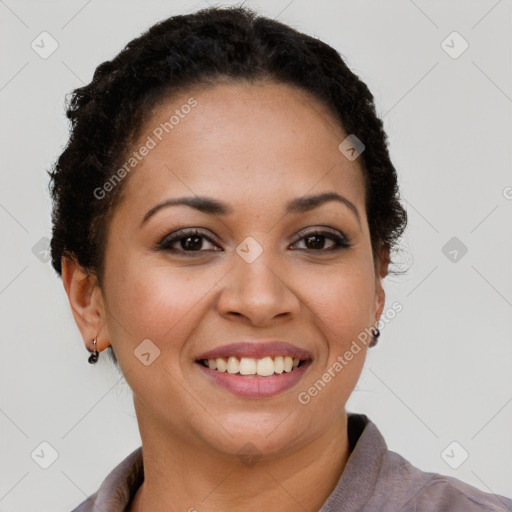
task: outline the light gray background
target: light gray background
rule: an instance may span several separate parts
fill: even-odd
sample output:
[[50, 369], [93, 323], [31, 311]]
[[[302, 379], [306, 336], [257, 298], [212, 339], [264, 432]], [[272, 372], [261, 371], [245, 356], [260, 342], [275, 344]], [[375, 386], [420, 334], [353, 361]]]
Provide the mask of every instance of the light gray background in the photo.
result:
[[[322, 39], [339, 50], [349, 66], [370, 86], [389, 136], [391, 156], [397, 170], [410, 221], [398, 258], [409, 271], [405, 276], [386, 278], [387, 307], [398, 300], [404, 308], [382, 331], [379, 345], [370, 351], [362, 376], [347, 409], [365, 413], [381, 428], [389, 446], [422, 469], [452, 475], [486, 491], [512, 496], [512, 371], [512, 167], [512, 84], [512, 1], [433, 1], [407, 0], [379, 1], [273, 0], [245, 4]], [[97, 489], [108, 472], [141, 442], [128, 387], [104, 354], [97, 365], [90, 365], [63, 288], [41, 249], [36, 257], [31, 248], [51, 232], [47, 169], [63, 148], [68, 136], [63, 95], [91, 79], [96, 66], [115, 55], [126, 43], [161, 18], [207, 6], [206, 2], [150, 1], [45, 1], [0, 0], [0, 48], [1, 162], [0, 217], [3, 245], [0, 281], [0, 321], [2, 329], [0, 428], [0, 511], [68, 511]], [[60, 46], [48, 59], [42, 59], [30, 46], [43, 30], [49, 32]], [[469, 48], [455, 60], [446, 53], [440, 43], [455, 30], [469, 43]], [[470, 456], [458, 469], [452, 469], [440, 455], [455, 440]], [[46, 440], [59, 454], [49, 469], [42, 469], [30, 455]], [[465, 244], [469, 252], [454, 263], [441, 250], [454, 236]], [[460, 448], [456, 448], [451, 459], [460, 457]]]

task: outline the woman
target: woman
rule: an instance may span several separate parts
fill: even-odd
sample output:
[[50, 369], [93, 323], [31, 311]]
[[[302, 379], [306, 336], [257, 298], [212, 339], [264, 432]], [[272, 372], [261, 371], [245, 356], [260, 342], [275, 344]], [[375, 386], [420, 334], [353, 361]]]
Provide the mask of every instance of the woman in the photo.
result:
[[377, 342], [385, 301], [382, 279], [387, 275], [391, 252], [406, 226], [406, 214], [399, 201], [396, 172], [390, 160], [381, 120], [376, 117], [372, 94], [330, 46], [244, 8], [210, 9], [161, 21], [128, 45], [117, 57], [98, 66], [91, 83], [75, 91], [67, 113], [72, 122], [71, 139], [52, 170], [53, 220], [52, 265], [62, 278], [73, 314], [93, 363], [106, 348], [132, 389], [142, 444], [109, 474], [98, 491], [74, 511], [295, 511], [469, 511], [512, 510], [512, 500], [481, 491], [450, 477], [420, 471], [399, 455], [389, 451], [376, 426], [364, 415], [347, 413], [344, 407], [361, 373], [367, 349]]

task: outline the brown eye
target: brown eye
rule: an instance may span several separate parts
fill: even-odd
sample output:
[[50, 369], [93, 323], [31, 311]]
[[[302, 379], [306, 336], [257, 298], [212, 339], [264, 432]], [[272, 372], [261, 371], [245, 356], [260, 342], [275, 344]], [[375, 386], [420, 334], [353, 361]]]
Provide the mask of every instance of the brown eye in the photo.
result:
[[203, 237], [199, 235], [190, 236], [181, 238], [176, 241], [181, 242], [181, 249], [187, 250], [191, 250], [193, 251], [201, 249], [203, 242]]
[[[208, 236], [197, 230], [181, 230], [179, 231], [168, 235], [158, 243], [158, 249], [175, 252], [189, 253], [198, 252], [205, 252], [204, 247], [205, 239], [209, 244], [215, 245], [213, 241]], [[205, 249], [209, 251], [213, 249]], [[178, 248], [173, 246], [178, 245]]]
[[[308, 233], [295, 242], [295, 244], [304, 240], [305, 250], [316, 251], [332, 251], [347, 248], [351, 246], [347, 237], [343, 236], [343, 237], [331, 232], [325, 231], [313, 231]], [[328, 248], [324, 247], [327, 239], [334, 243]]]

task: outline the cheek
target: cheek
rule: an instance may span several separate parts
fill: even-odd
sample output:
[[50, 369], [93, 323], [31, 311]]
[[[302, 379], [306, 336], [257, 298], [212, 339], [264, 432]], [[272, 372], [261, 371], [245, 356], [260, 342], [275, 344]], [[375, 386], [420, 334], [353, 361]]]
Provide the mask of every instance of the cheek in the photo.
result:
[[[149, 339], [156, 344], [163, 354], [170, 351], [174, 354], [181, 349], [183, 343], [197, 324], [197, 315], [201, 313], [201, 305], [219, 279], [215, 272], [200, 272], [198, 268], [172, 267], [166, 263], [147, 265], [143, 259], [127, 258], [110, 275], [108, 302], [112, 315], [112, 323], [116, 337], [113, 341], [121, 345], [118, 349], [133, 351], [142, 340]], [[114, 333], [110, 332], [114, 339]]]
[[375, 293], [374, 284], [374, 277], [371, 270], [365, 267], [347, 266], [346, 269], [332, 270], [328, 274], [316, 279], [314, 287], [310, 287], [309, 297], [314, 303], [314, 312], [322, 322], [326, 329], [328, 339], [334, 343], [342, 346], [349, 336], [356, 335], [370, 325]]
[[315, 280], [315, 285], [309, 293], [309, 297], [317, 328], [323, 335], [326, 350], [321, 354], [318, 366], [308, 381], [312, 395], [321, 394], [321, 402], [330, 407], [336, 403], [341, 407], [345, 404], [359, 377], [363, 366], [370, 337], [368, 331], [371, 324], [374, 296], [374, 277], [371, 267], [354, 265], [344, 271], [333, 271], [327, 276]]

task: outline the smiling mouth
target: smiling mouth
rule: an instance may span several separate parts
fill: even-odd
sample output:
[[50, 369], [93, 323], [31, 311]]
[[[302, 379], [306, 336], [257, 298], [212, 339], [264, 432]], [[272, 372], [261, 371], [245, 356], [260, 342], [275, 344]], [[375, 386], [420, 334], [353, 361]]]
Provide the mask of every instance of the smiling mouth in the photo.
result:
[[231, 356], [227, 358], [201, 359], [195, 362], [217, 372], [230, 374], [240, 376], [254, 376], [267, 377], [292, 372], [303, 365], [310, 360], [295, 358], [288, 356], [279, 356], [273, 357], [267, 356], [262, 358], [240, 357]]

